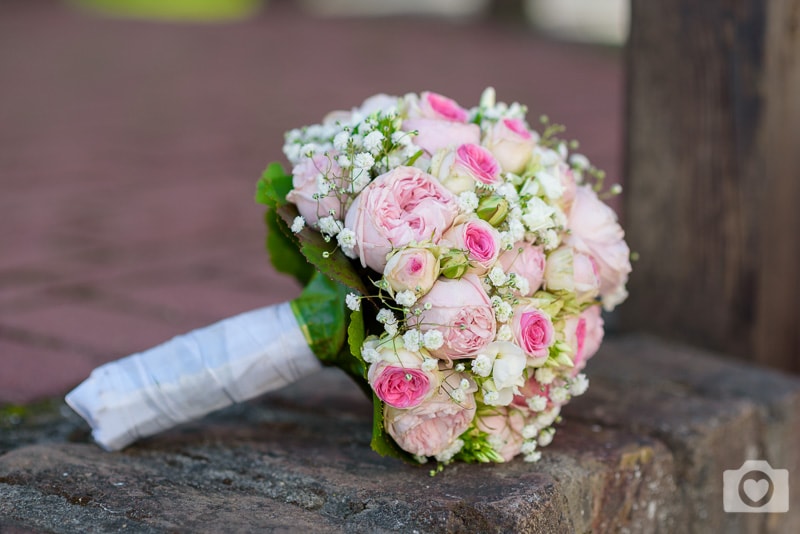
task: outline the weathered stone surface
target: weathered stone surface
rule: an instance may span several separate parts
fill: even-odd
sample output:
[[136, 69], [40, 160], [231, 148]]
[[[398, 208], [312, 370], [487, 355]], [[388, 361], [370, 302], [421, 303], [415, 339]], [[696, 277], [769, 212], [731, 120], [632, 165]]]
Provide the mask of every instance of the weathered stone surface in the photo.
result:
[[794, 497], [790, 514], [723, 514], [722, 509], [722, 469], [737, 469], [745, 458], [761, 458], [797, 474], [797, 454], [792, 442], [799, 434], [800, 383], [796, 380], [639, 337], [609, 341], [590, 367], [593, 385], [585, 397], [573, 401], [553, 443], [537, 465], [516, 460], [504, 465], [452, 465], [432, 478], [427, 467], [415, 467], [378, 456], [370, 450], [371, 406], [347, 377], [332, 368], [287, 389], [147, 440], [118, 453], [105, 453], [90, 442], [87, 428], [71, 413], [47, 409], [15, 425], [5, 421], [0, 445], [0, 530], [25, 528], [43, 532], [217, 532], [221, 531], [416, 532], [785, 532], [797, 530], [800, 502]]

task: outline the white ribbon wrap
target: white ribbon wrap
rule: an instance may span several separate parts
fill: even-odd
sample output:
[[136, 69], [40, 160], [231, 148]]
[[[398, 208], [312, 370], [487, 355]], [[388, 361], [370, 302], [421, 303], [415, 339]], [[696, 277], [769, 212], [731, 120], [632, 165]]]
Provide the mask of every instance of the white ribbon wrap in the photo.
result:
[[235, 403], [241, 402], [287, 385], [320, 369], [321, 364], [310, 349], [288, 302], [242, 314], [178, 337], [148, 350], [96, 368], [86, 380], [66, 396], [66, 402], [91, 425], [94, 439], [106, 450], [118, 450], [140, 438], [152, 435]]

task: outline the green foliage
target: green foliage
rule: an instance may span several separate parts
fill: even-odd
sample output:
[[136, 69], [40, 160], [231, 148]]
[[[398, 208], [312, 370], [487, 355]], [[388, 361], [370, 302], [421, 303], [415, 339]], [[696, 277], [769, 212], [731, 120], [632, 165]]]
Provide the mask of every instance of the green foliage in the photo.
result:
[[479, 430], [474, 424], [459, 437], [465, 442], [463, 448], [456, 454], [454, 458], [465, 462], [476, 463], [500, 463], [504, 462], [503, 457], [488, 443], [488, 433]]
[[373, 430], [371, 444], [371, 448], [376, 452], [382, 456], [388, 456], [396, 458], [412, 464], [418, 465], [419, 463], [412, 455], [400, 448], [392, 438], [386, 433], [384, 425], [384, 406], [381, 400], [377, 396], [373, 394]]
[[268, 165], [257, 184], [257, 189], [255, 198], [257, 202], [273, 208], [286, 204], [286, 196], [292, 188], [292, 177], [286, 174], [282, 167], [279, 163], [273, 162]]
[[292, 178], [285, 173], [281, 165], [277, 163], [271, 163], [267, 168], [258, 182], [255, 198], [257, 202], [266, 205], [265, 222], [268, 230], [266, 240], [266, 245], [272, 265], [279, 272], [293, 276], [303, 285], [308, 284], [314, 272], [313, 266], [309, 264], [299, 249], [300, 245], [298, 239], [291, 233], [288, 223], [278, 216], [277, 209], [286, 204], [286, 197], [292, 186]]
[[285, 223], [273, 208], [268, 208], [265, 214], [265, 220], [268, 230], [266, 240], [266, 245], [272, 265], [279, 272], [293, 276], [304, 286], [309, 282], [315, 271], [313, 267], [306, 259], [300, 251], [299, 243]]
[[[350, 353], [353, 358], [360, 361], [365, 370], [366, 367], [361, 356], [361, 347], [365, 338], [365, 329], [363, 313], [360, 309], [356, 311], [351, 311], [350, 318], [350, 322], [347, 330], [347, 334]], [[366, 378], [366, 373], [364, 373], [363, 378]]]
[[302, 292], [299, 298], [292, 300], [291, 305], [300, 326], [313, 352], [321, 361], [331, 364], [335, 364], [344, 345], [346, 333], [345, 304], [345, 296], [348, 290], [343, 286], [329, 279], [323, 274], [316, 271]]

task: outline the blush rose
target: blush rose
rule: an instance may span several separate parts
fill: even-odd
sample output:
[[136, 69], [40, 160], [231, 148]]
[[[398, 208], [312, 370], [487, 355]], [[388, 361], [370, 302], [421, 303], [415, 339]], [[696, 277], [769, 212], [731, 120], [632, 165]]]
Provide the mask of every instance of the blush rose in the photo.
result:
[[396, 251], [391, 254], [383, 271], [384, 277], [394, 291], [397, 292], [409, 290], [419, 295], [427, 293], [431, 288], [439, 275], [440, 263], [436, 255], [429, 248], [413, 247], [407, 247]]
[[507, 274], [514, 273], [518, 276], [524, 278], [528, 283], [528, 291], [524, 293], [520, 293], [520, 296], [525, 297], [532, 295], [541, 287], [545, 268], [545, 255], [542, 248], [525, 241], [520, 241], [515, 243], [512, 249], [504, 251], [499, 257], [499, 262], [503, 269]]
[[[461, 278], [452, 280], [440, 278], [428, 293], [419, 300], [418, 305], [423, 311], [419, 317], [411, 317], [410, 322], [416, 323], [423, 332], [435, 329], [442, 333], [444, 343], [439, 349], [429, 351], [437, 358], [448, 360], [473, 357], [494, 339], [496, 332], [496, 321], [491, 303], [477, 276], [473, 274], [466, 274]], [[430, 309], [423, 309], [430, 303]]]
[[[386, 405], [384, 412], [384, 425], [387, 432], [403, 450], [418, 456], [434, 456], [443, 452], [471, 425], [476, 409], [474, 394], [477, 388], [463, 373], [451, 373], [440, 388], [430, 397], [417, 406], [409, 409], [400, 409]], [[470, 386], [464, 393], [463, 400], [456, 401], [449, 392], [459, 387], [462, 379], [467, 379]]]
[[458, 211], [454, 196], [433, 177], [416, 168], [400, 166], [376, 178], [355, 198], [346, 215], [345, 226], [355, 233], [355, 251], [363, 266], [367, 266], [382, 273], [387, 263], [387, 256], [393, 249], [404, 247], [410, 243], [431, 240], [436, 243], [453, 222]]
[[526, 167], [531, 158], [536, 141], [534, 135], [529, 131], [521, 120], [508, 118], [500, 120], [487, 131], [482, 144], [492, 152], [504, 171], [518, 174]]
[[453, 249], [466, 250], [470, 261], [470, 267], [468, 271], [480, 276], [486, 273], [494, 264], [499, 256], [500, 248], [500, 233], [486, 221], [477, 218], [454, 226], [442, 236], [442, 243]]
[[624, 239], [624, 232], [618, 223], [615, 212], [598, 198], [596, 193], [588, 186], [582, 186], [577, 188], [568, 219], [568, 228], [570, 232], [566, 242], [577, 251], [589, 255], [596, 261], [600, 276], [600, 287], [599, 292], [605, 308], [610, 311], [627, 297], [625, 286], [631, 269], [629, 248]]
[[309, 226], [317, 227], [319, 219], [330, 215], [331, 210], [336, 212], [335, 218], [341, 220], [343, 216], [343, 203], [347, 199], [342, 195], [337, 195], [335, 191], [328, 191], [319, 198], [315, 198], [319, 191], [319, 182], [322, 177], [327, 177], [334, 186], [341, 186], [343, 171], [335, 160], [335, 152], [327, 155], [317, 154], [311, 158], [305, 158], [293, 168], [292, 175], [293, 188], [287, 195], [287, 200], [295, 204]]

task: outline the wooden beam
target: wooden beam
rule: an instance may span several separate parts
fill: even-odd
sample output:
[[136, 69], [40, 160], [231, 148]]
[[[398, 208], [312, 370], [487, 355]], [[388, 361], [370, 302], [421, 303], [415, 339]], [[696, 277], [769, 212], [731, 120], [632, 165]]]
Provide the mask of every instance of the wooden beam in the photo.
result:
[[621, 309], [621, 322], [625, 328], [650, 331], [786, 369], [800, 371], [799, 315], [796, 308], [800, 302], [800, 217], [800, 33], [800, 0], [633, 0], [628, 55], [628, 96], [625, 206], [629, 243], [639, 255], [630, 284], [631, 299]]

